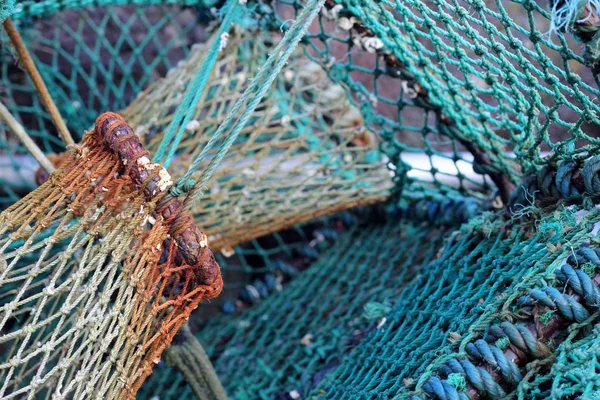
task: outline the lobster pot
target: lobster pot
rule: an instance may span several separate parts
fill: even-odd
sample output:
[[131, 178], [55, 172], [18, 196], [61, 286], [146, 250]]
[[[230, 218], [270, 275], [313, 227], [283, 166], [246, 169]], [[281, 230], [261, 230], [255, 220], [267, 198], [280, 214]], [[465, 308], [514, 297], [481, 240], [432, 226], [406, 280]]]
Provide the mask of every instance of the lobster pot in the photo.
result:
[[[598, 135], [600, 108], [600, 6], [597, 1], [360, 0], [97, 0], [30, 0], [16, 6], [10, 1], [0, 11], [14, 20], [71, 131], [82, 134], [102, 111], [119, 109], [131, 125], [124, 141], [136, 139], [150, 151], [144, 164], [173, 177], [158, 197], [125, 173], [122, 157], [87, 133], [79, 147], [65, 151], [23, 70], [14, 61], [13, 48], [2, 39], [0, 75], [3, 101], [60, 170], [33, 193], [35, 167], [10, 132], [0, 131], [0, 201], [6, 210], [0, 223], [0, 397], [83, 397], [89, 393], [131, 397], [164, 398], [200, 395], [206, 375], [188, 361], [201, 358], [200, 340], [232, 399], [365, 398], [431, 399], [598, 398], [596, 362], [600, 259], [597, 236], [600, 158]], [[185, 207], [185, 226], [201, 226], [206, 233], [196, 248], [212, 246], [224, 268], [226, 295], [217, 304], [227, 315], [210, 312], [191, 314], [195, 305], [221, 291], [219, 281], [208, 282], [202, 268], [190, 268], [174, 235], [180, 226], [163, 214], [167, 199]], [[189, 316], [189, 323], [180, 337], [175, 334]], [[106, 176], [109, 187], [91, 181]]]
[[[212, 275], [203, 277], [198, 266], [190, 265], [182, 252], [187, 248], [179, 233], [192, 229], [181, 216], [176, 217], [176, 203], [172, 199], [158, 205], [170, 177], [158, 164], [140, 163], [153, 172], [142, 186], [117, 154], [103, 140], [116, 131], [109, 128], [103, 134], [102, 121], [119, 122], [116, 118], [99, 119], [98, 128], [86, 134], [83, 143], [72, 149], [63, 164], [45, 183], [0, 214], [0, 377], [2, 398], [73, 397], [133, 398], [144, 379], [148, 376], [177, 331], [202, 300], [216, 297], [223, 286], [219, 269], [205, 243], [202, 255], [213, 268]], [[145, 154], [138, 159], [129, 159], [131, 164], [148, 158]], [[173, 230], [176, 222], [182, 231]], [[171, 218], [160, 208], [169, 210]], [[176, 251], [176, 239], [181, 247]]]
[[[393, 185], [376, 137], [366, 129], [360, 111], [349, 102], [342, 87], [331, 82], [322, 67], [304, 57], [302, 51], [296, 51], [278, 77], [232, 145], [231, 149], [220, 162], [205, 193], [191, 208], [192, 215], [203, 224], [214, 250], [226, 249], [241, 243], [309, 221], [346, 210], [380, 202], [389, 197]], [[269, 44], [267, 34], [257, 38], [250, 32], [235, 32], [230, 35], [197, 108], [191, 113], [173, 158], [171, 171], [174, 177], [182, 176], [196, 157], [202, 153], [221, 122], [226, 119], [234, 102], [248, 87], [250, 80], [265, 62], [273, 46]], [[157, 153], [174, 117], [176, 106], [183, 101], [181, 93], [192, 81], [210, 46], [198, 46], [193, 49], [190, 56], [162, 80], [152, 85], [122, 112], [125, 118], [131, 123], [151, 152]], [[217, 153], [216, 149], [208, 153], [192, 178], [198, 179]], [[222, 39], [217, 34], [212, 40]]]

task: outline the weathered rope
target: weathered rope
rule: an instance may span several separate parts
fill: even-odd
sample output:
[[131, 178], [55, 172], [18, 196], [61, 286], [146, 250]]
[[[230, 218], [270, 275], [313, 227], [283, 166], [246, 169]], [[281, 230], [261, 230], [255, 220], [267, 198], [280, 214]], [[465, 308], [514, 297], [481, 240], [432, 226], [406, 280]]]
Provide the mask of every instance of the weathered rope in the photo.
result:
[[489, 207], [479, 200], [474, 198], [460, 197], [456, 199], [440, 200], [423, 200], [412, 202], [406, 207], [399, 207], [394, 210], [395, 215], [411, 218], [421, 221], [425, 220], [434, 225], [455, 225], [468, 222], [472, 218], [482, 211]]
[[[99, 116], [96, 125], [96, 132], [100, 135], [111, 150], [118, 154], [123, 165], [129, 172], [134, 182], [143, 188], [143, 192], [147, 199], [151, 199], [161, 192], [165, 193], [173, 183], [168, 173], [158, 164], [152, 163], [147, 152], [132, 129], [118, 114], [106, 113]], [[203, 284], [212, 284], [219, 275], [219, 268], [212, 253], [208, 247], [208, 237], [197, 227], [188, 211], [183, 209], [183, 205], [176, 198], [164, 198], [157, 208], [157, 212], [166, 220], [171, 222], [170, 234], [173, 241], [175, 241], [179, 252], [187, 264], [193, 269], [197, 282]]]
[[165, 352], [166, 363], [175, 366], [183, 375], [188, 383], [189, 383], [196, 398], [200, 400], [226, 400], [227, 396], [211, 363], [209, 358], [198, 340], [192, 333], [188, 325], [185, 323], [174, 338], [172, 345]]
[[549, 164], [526, 174], [523, 178], [523, 182], [512, 195], [509, 206], [512, 210], [533, 205], [543, 206], [548, 205], [555, 205], [558, 200], [573, 201], [580, 201], [583, 196], [596, 197], [600, 192], [600, 154], [588, 158], [571, 161], [562, 161], [555, 165]]
[[46, 108], [53, 122], [57, 129], [62, 140], [67, 146], [76, 144], [75, 143], [50, 94], [43, 80], [18, 32], [10, 18], [4, 21], [3, 25], [19, 57], [20, 62], [29, 75], [33, 84], [39, 95], [42, 102]]

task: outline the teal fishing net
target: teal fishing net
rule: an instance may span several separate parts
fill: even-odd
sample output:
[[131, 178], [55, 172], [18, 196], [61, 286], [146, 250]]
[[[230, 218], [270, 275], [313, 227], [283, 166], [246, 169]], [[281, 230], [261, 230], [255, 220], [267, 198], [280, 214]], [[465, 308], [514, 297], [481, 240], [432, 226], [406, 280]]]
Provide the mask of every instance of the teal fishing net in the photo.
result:
[[[380, 221], [357, 227], [343, 235], [338, 242], [280, 292], [269, 297], [266, 301], [234, 317], [211, 318], [198, 335], [204, 345], [229, 394], [235, 398], [277, 398], [294, 391], [305, 395], [370, 333], [385, 329], [387, 316], [399, 291], [416, 275], [422, 273], [421, 267], [434, 258], [444, 238], [451, 229], [396, 221], [384, 222], [379, 215]], [[159, 367], [140, 393], [141, 398], [181, 396], [188, 397], [194, 393], [188, 384], [176, 370]]]
[[[193, 212], [199, 224], [206, 221], [231, 291], [218, 305], [232, 316], [201, 312], [189, 322], [195, 336], [204, 346], [231, 398], [438, 398], [593, 398], [596, 394], [597, 309], [599, 304], [597, 239], [598, 147], [598, 83], [600, 8], [596, 1], [391, 1], [387, 0], [263, 1], [103, 1], [90, 4], [72, 1], [23, 2], [10, 11], [71, 130], [80, 135], [104, 109], [123, 110], [156, 158], [176, 177], [173, 194], [195, 199], [202, 206]], [[14, 62], [10, 45], [2, 38], [2, 99], [47, 154], [64, 150], [25, 73]], [[311, 250], [325, 233], [290, 240], [290, 228], [343, 209], [387, 200], [387, 210], [378, 222], [370, 215], [318, 255]], [[8, 131], [1, 137], [3, 204], [8, 204], [33, 187], [32, 172], [36, 166]], [[160, 361], [138, 395], [142, 398], [173, 398], [200, 392], [190, 366]], [[270, 164], [280, 166], [300, 155], [308, 159], [283, 172], [261, 169]]]

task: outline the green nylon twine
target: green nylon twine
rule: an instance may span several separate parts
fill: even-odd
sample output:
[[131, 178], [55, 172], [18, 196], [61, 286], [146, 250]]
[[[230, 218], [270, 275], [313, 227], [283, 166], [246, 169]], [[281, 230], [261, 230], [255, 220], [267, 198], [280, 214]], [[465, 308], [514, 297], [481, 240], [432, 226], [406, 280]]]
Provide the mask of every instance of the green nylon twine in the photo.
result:
[[254, 95], [246, 106], [241, 116], [229, 135], [194, 186], [186, 199], [186, 204], [200, 197], [205, 186], [217, 166], [230, 148], [269, 88], [277, 75], [285, 65], [298, 44], [305, 34], [308, 27], [319, 12], [326, 0], [310, 0], [298, 18], [286, 33], [284, 37], [276, 47], [244, 93], [236, 102], [228, 116], [218, 128], [200, 154], [194, 161], [180, 182], [189, 181], [205, 157], [220, 137], [232, 122], [238, 112], [250, 97]]
[[[198, 102], [204, 90], [218, 58], [219, 51], [222, 46], [222, 38], [229, 30], [232, 24], [240, 18], [238, 0], [229, 0], [224, 9], [225, 15], [214, 40], [210, 47], [205, 59], [199, 69], [197, 74], [186, 92], [184, 99], [179, 105], [166, 133], [164, 136], [154, 157], [157, 163], [163, 161], [164, 167], [168, 168], [183, 136], [186, 127], [192, 116]], [[167, 156], [165, 153], [170, 144], [170, 146]]]

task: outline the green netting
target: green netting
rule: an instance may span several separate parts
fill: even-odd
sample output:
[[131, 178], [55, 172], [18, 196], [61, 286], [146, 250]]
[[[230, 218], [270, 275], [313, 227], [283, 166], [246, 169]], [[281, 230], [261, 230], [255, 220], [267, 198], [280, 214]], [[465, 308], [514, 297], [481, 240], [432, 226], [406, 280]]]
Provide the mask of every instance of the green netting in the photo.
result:
[[[199, 332], [232, 398], [412, 398], [592, 398], [597, 395], [595, 361], [599, 296], [595, 199], [600, 189], [597, 129], [600, 8], [596, 1], [551, 1], [411, 0], [241, 1], [98, 1], [93, 9], [86, 0], [23, 2], [13, 15], [73, 132], [81, 133], [104, 108], [123, 109], [139, 134], [179, 180], [170, 194], [198, 197], [199, 208], [188, 202], [199, 224], [206, 223], [216, 247], [228, 252], [230, 246], [340, 209], [393, 197], [394, 205], [413, 205], [402, 216], [387, 214], [385, 223], [356, 227], [281, 291], [236, 316], [210, 318]], [[63, 150], [26, 77], [13, 62], [10, 47], [2, 42], [2, 97], [46, 152]], [[180, 376], [160, 364], [140, 395], [170, 398], [191, 393]], [[2, 141], [2, 174], [32, 173], [15, 139], [8, 135]], [[252, 244], [236, 249], [251, 298], [263, 288], [245, 263]], [[33, 185], [22, 176], [8, 179], [6, 203]], [[424, 218], [449, 222], [470, 218], [456, 233], [422, 224]], [[259, 268], [272, 271], [280, 256], [260, 254]], [[295, 43], [321, 3], [325, 3], [296, 50]], [[192, 44], [203, 41], [203, 25], [212, 36], [206, 45], [192, 49]], [[300, 155], [296, 167], [285, 171], [284, 162]], [[349, 126], [340, 124], [347, 112], [356, 117]], [[501, 210], [475, 218], [473, 214], [504, 206]], [[273, 246], [273, 253], [288, 251], [283, 243]], [[433, 200], [414, 208], [414, 200]]]
[[[198, 23], [196, 13], [191, 10], [168, 6], [140, 7], [128, 6], [95, 8], [62, 12], [48, 21], [30, 18], [19, 20], [19, 27], [42, 75], [70, 128], [77, 135], [90, 128], [100, 112], [110, 109], [119, 110], [126, 107], [142, 89], [158, 78], [162, 76], [188, 54], [191, 44], [201, 42], [204, 36], [204, 29]], [[43, 139], [44, 150], [51, 151], [62, 144], [58, 141], [49, 139], [53, 129], [39, 103], [31, 104], [36, 98], [22, 71], [7, 61], [3, 66], [3, 77], [4, 97], [14, 104], [13, 112], [21, 116], [31, 135]], [[17, 87], [15, 77], [22, 80]], [[9, 52], [9, 48], [5, 42], [4, 51]]]
[[599, 398], [600, 394], [597, 382], [589, 377], [598, 375], [598, 361], [597, 338], [599, 333], [597, 327], [587, 337], [568, 346], [564, 346], [561, 350], [557, 358], [557, 362], [553, 368], [552, 374], [544, 377], [539, 381], [552, 382], [552, 390], [539, 391], [538, 397], [540, 398], [553, 394], [556, 398], [576, 397], [582, 399], [588, 398], [593, 399]]
[[[583, 58], [569, 48], [574, 42], [560, 32], [552, 41], [542, 34], [549, 29], [548, 12], [534, 3], [491, 4], [477, 8], [478, 17], [467, 17], [469, 4], [431, 5], [414, 1], [396, 11], [407, 18], [393, 18], [394, 3], [328, 4], [307, 39], [309, 56], [326, 67], [334, 82], [343, 82], [366, 118], [367, 125], [386, 139], [384, 147], [397, 169], [396, 180], [417, 192], [428, 191], [430, 181], [445, 193], [456, 186], [465, 194], [474, 182], [461, 171], [473, 160], [473, 154], [484, 153], [492, 162], [482, 162], [475, 157], [476, 170], [488, 173], [501, 170], [508, 180], [518, 181], [516, 163], [528, 168], [539, 161], [538, 150], [569, 149], [572, 144], [590, 144], [577, 150], [590, 150], [595, 144], [592, 129], [586, 122], [592, 121], [596, 106], [589, 99], [596, 95], [594, 74], [587, 69]], [[94, 22], [88, 11], [65, 11], [58, 15], [80, 14], [79, 31], [59, 23], [56, 28], [72, 38], [75, 48], [69, 49], [59, 31], [49, 40], [34, 34], [35, 41], [52, 50], [54, 60], [42, 62], [52, 66], [47, 75], [59, 99], [66, 90], [61, 106], [67, 115], [73, 115], [73, 124], [89, 125], [97, 109], [110, 105], [118, 109], [149, 80], [154, 70], [163, 71], [183, 56], [170, 54], [182, 51], [181, 42], [186, 42], [189, 26], [182, 26], [180, 14], [190, 13], [200, 17], [213, 3], [181, 11], [165, 6], [139, 7], [119, 18], [114, 8], [108, 7], [100, 22]], [[294, 16], [300, 4], [284, 1], [273, 7], [262, 5], [253, 9], [262, 30], [285, 28], [287, 17]], [[26, 3], [15, 17], [21, 19], [51, 15], [59, 10], [81, 8], [83, 4], [71, 1], [34, 4]], [[146, 49], [163, 40], [160, 29], [155, 32], [149, 26], [156, 7], [161, 18], [156, 25], [183, 39], [167, 41], [157, 53]], [[101, 65], [109, 58], [115, 65], [88, 72], [73, 61], [80, 53]], [[75, 68], [73, 72], [62, 73], [54, 64], [62, 53]], [[113, 35], [93, 35], [112, 21], [124, 21]], [[424, 167], [411, 162], [411, 154], [424, 152], [430, 160]], [[137, 43], [130, 27], [147, 32]], [[415, 31], [414, 23], [433, 27], [427, 33]], [[87, 30], [95, 42], [88, 46], [81, 37]], [[149, 61], [127, 54], [131, 47], [139, 57], [150, 51]], [[566, 139], [564, 132], [572, 127], [575, 134], [563, 142], [556, 139]], [[84, 95], [73, 93], [75, 82]], [[513, 150], [518, 157], [503, 153]], [[127, 78], [139, 73], [140, 79]]]
[[[75, 9], [58, 13], [74, 23], [56, 24], [54, 35], [36, 34], [36, 23], [30, 22], [29, 46], [35, 50], [39, 45], [53, 56], [37, 57], [40, 68], [54, 95], [58, 98], [61, 109], [76, 133], [91, 123], [94, 115], [108, 106], [115, 110], [123, 107], [134, 94], [158, 73], [159, 74], [182, 57], [186, 46], [197, 38], [188, 39], [189, 26], [183, 24], [181, 14], [203, 15], [202, 8], [180, 10], [165, 6], [139, 7], [127, 12], [127, 7], [108, 7], [98, 12], [98, 18], [89, 10], [76, 11], [80, 6], [75, 1], [55, 4], [25, 4], [22, 11], [16, 16], [23, 25], [36, 16], [52, 14], [59, 9]], [[375, 85], [366, 78], [367, 65], [378, 58], [368, 52], [354, 68], [353, 53], [348, 53], [345, 67], [349, 72], [348, 78], [360, 72], [364, 75], [360, 80], [371, 89], [362, 88], [359, 98], [367, 98], [379, 107], [374, 110], [383, 115], [386, 129], [373, 125], [376, 132], [389, 136], [392, 131], [400, 133], [409, 147], [404, 148], [409, 164], [415, 167], [408, 178], [434, 182], [434, 186], [440, 186], [446, 191], [455, 191], [456, 186], [465, 193], [476, 193], [481, 186], [487, 187], [486, 178], [474, 176], [469, 166], [473, 156], [464, 152], [464, 148], [451, 139], [447, 139], [437, 134], [435, 115], [423, 101], [415, 101], [403, 92], [393, 99], [379, 94], [379, 88], [387, 86], [392, 89], [415, 92], [400, 80], [389, 78], [379, 72], [375, 74]], [[262, 30], [272, 32], [267, 35], [278, 36], [280, 26], [285, 28], [284, 17], [272, 19], [272, 12], [277, 9], [284, 16], [290, 14], [291, 8], [283, 3], [274, 9], [266, 6], [250, 7]], [[53, 138], [41, 107], [37, 103], [31, 110], [39, 121], [30, 128], [32, 136], [38, 129], [48, 151]], [[351, 41], [349, 37], [343, 41], [333, 36], [325, 42], [337, 43], [336, 52], [342, 54]], [[315, 59], [330, 69], [329, 44]], [[369, 125], [373, 122], [365, 102], [354, 96]], [[324, 39], [323, 34], [309, 35], [311, 54], [321, 46], [314, 41]], [[159, 30], [153, 31], [148, 27], [158, 13], [161, 17], [158, 26], [168, 31], [168, 35]], [[26, 113], [28, 109], [18, 109], [15, 104], [12, 110], [28, 123], [32, 121]], [[394, 169], [400, 169], [395, 179], [404, 180], [405, 165], [394, 161]], [[68, 66], [80, 57], [90, 59], [90, 63], [79, 62], [71, 68], [57, 68], [61, 62]], [[4, 82], [10, 94], [15, 82], [8, 79], [9, 71], [4, 71]], [[424, 154], [426, 161], [410, 158], [415, 154]], [[107, 35], [97, 35], [105, 26], [111, 33]], [[29, 93], [30, 101], [36, 101], [29, 86]], [[347, 85], [353, 90], [365, 85]], [[166, 42], [163, 46], [157, 46], [161, 41]]]
[[[290, 392], [305, 394], [313, 387], [347, 355], [360, 340], [371, 332], [385, 332], [385, 314], [367, 313], [376, 304], [392, 304], [405, 285], [421, 271], [421, 266], [433, 259], [449, 229], [432, 227], [408, 221], [400, 222], [390, 220], [370, 223], [352, 230], [343, 235], [332, 249], [327, 251], [303, 273], [278, 293], [271, 296], [264, 302], [233, 319], [225, 317], [211, 319], [199, 333], [199, 337], [213, 360], [216, 369], [231, 398], [278, 398]], [[192, 397], [192, 392], [179, 373], [160, 365], [140, 393], [138, 398], [153, 398]]]

